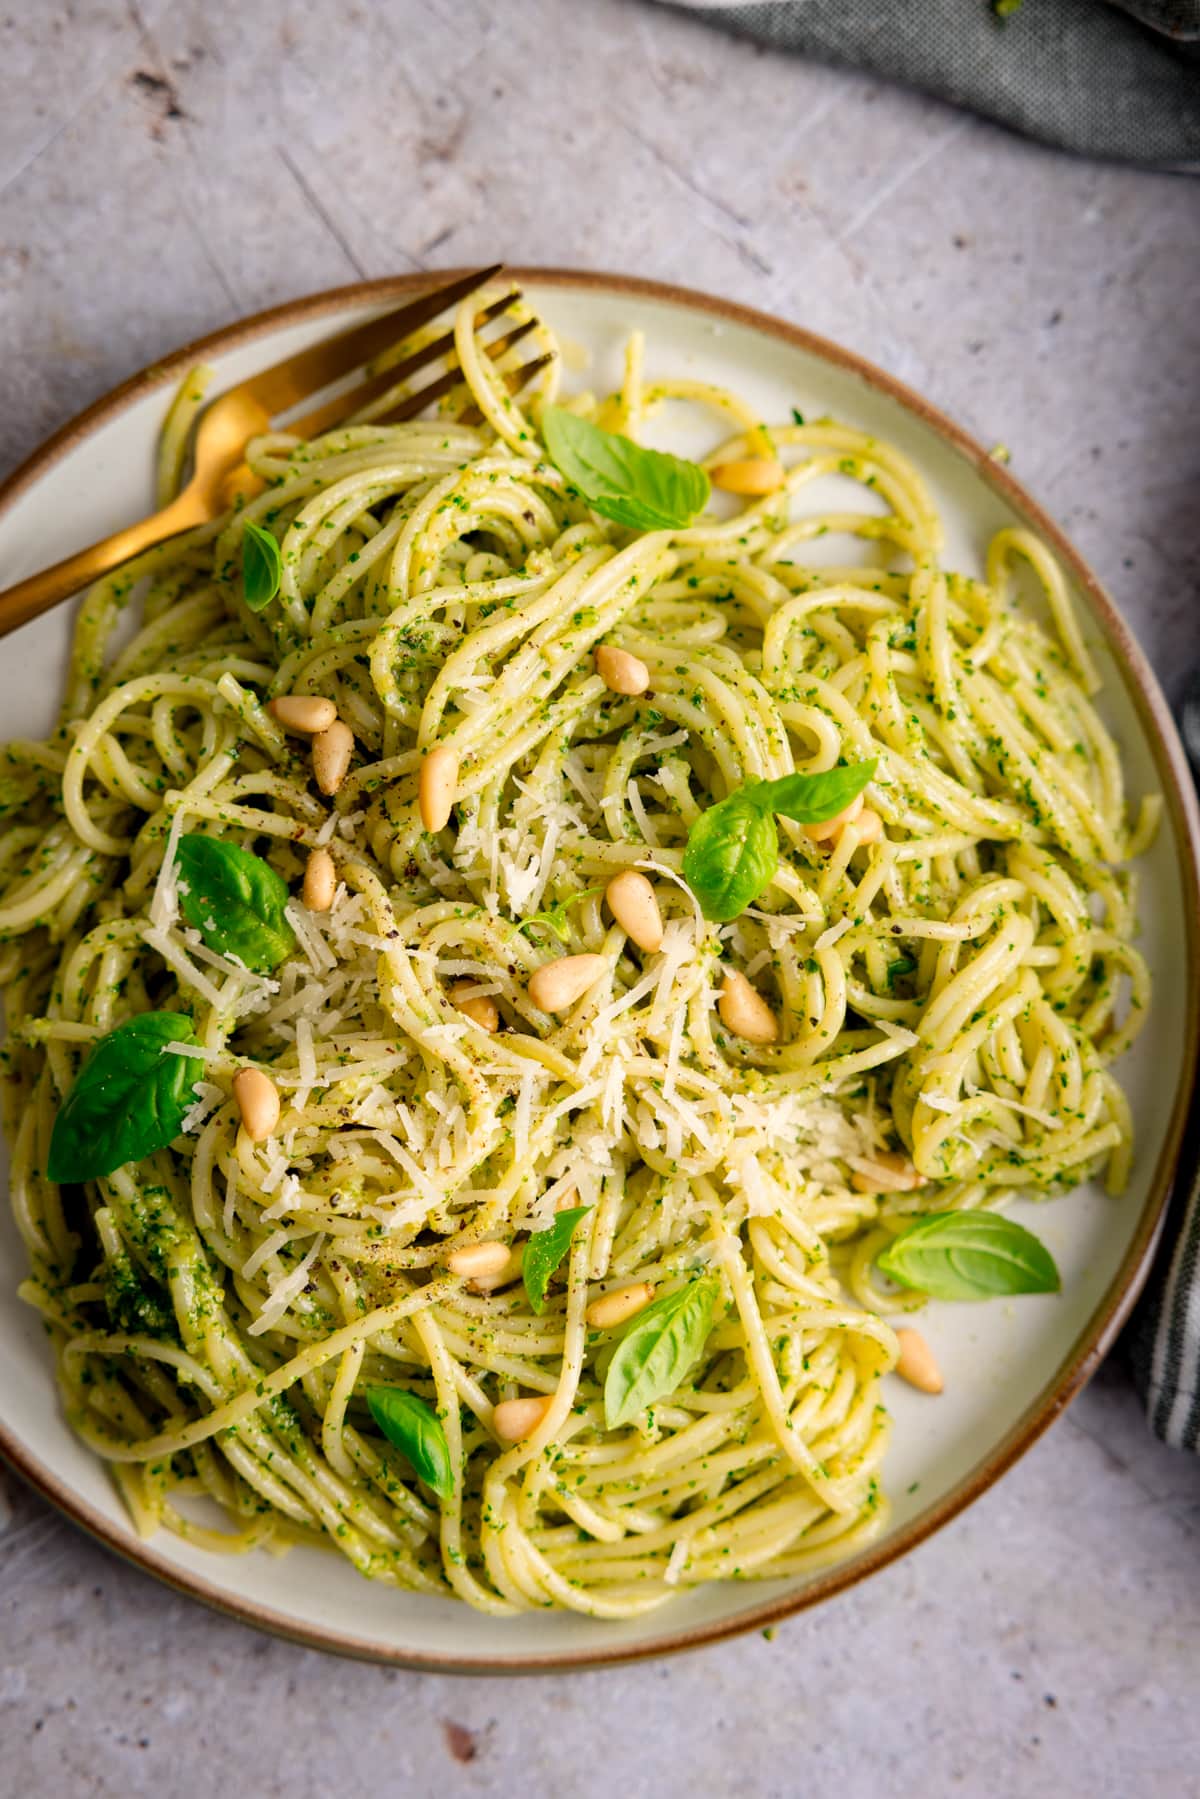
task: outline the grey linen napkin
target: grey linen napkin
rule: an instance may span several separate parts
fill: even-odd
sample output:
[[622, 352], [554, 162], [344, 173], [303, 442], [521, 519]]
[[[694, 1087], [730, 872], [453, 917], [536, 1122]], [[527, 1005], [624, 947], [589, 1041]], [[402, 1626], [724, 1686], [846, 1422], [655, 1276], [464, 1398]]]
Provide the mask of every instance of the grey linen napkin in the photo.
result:
[[659, 0], [695, 12], [713, 24], [761, 42], [894, 79], [990, 117], [1043, 142], [1080, 153], [1155, 167], [1200, 172], [1200, 0], [1023, 0], [1011, 11], [983, 0], [739, 0]]
[[1164, 1247], [1124, 1340], [1153, 1434], [1174, 1448], [1200, 1453], [1200, 1148], [1193, 1128], [1191, 1143], [1183, 1151], [1164, 1237]]

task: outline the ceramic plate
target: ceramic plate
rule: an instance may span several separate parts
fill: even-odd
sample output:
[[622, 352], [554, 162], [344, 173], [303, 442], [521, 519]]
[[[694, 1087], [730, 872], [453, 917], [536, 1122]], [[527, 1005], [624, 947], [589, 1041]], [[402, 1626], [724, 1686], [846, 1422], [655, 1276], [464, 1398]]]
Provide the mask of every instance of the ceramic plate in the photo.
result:
[[[1012, 521], [1028, 524], [1055, 547], [1069, 573], [1105, 683], [1101, 710], [1121, 745], [1130, 792], [1161, 789], [1168, 799], [1159, 841], [1142, 866], [1142, 944], [1156, 979], [1153, 1010], [1140, 1043], [1119, 1069], [1136, 1118], [1137, 1156], [1130, 1190], [1116, 1202], [1090, 1187], [1044, 1207], [1022, 1205], [1057, 1258], [1065, 1280], [1060, 1297], [930, 1308], [921, 1321], [947, 1374], [946, 1394], [936, 1402], [889, 1381], [895, 1428], [885, 1477], [895, 1508], [887, 1536], [853, 1559], [803, 1581], [712, 1585], [636, 1622], [604, 1623], [573, 1615], [479, 1616], [463, 1605], [370, 1586], [336, 1555], [297, 1549], [287, 1556], [214, 1557], [163, 1534], [147, 1544], [137, 1539], [102, 1466], [72, 1435], [59, 1411], [49, 1355], [37, 1316], [14, 1297], [25, 1256], [6, 1211], [0, 1237], [0, 1446], [19, 1470], [72, 1517], [117, 1551], [179, 1588], [250, 1622], [325, 1648], [416, 1666], [495, 1671], [580, 1666], [675, 1650], [762, 1625], [838, 1591], [908, 1550], [987, 1488], [1054, 1418], [1095, 1368], [1129, 1309], [1153, 1249], [1190, 1091], [1196, 1040], [1196, 807], [1181, 752], [1153, 674], [1094, 575], [1018, 484], [955, 426], [889, 378], [821, 339], [731, 304], [626, 278], [524, 270], [520, 278], [540, 314], [570, 342], [569, 363], [589, 365], [568, 378], [605, 391], [615, 383], [628, 330], [645, 329], [649, 372], [699, 376], [740, 390], [770, 419], [828, 412], [897, 444], [924, 472], [946, 524], [949, 564], [977, 572], [990, 534]], [[107, 397], [58, 435], [0, 490], [0, 583], [12, 582], [150, 510], [155, 437], [175, 381], [199, 357], [215, 363], [224, 386], [427, 283], [418, 277], [344, 289], [266, 313], [179, 352]], [[69, 621], [65, 607], [6, 640], [0, 665], [0, 709], [5, 735], [45, 734], [57, 708]]]

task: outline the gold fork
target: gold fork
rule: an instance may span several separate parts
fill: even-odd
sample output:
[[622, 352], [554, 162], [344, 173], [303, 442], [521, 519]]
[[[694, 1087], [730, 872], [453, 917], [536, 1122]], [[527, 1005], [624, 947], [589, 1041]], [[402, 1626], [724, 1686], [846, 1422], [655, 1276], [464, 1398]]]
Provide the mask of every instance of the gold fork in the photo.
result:
[[[493, 265], [438, 288], [376, 320], [350, 328], [272, 366], [215, 398], [200, 415], [193, 450], [194, 471], [189, 482], [166, 508], [0, 592], [0, 637], [33, 619], [143, 551], [224, 513], [236, 497], [260, 489], [244, 460], [246, 444], [282, 419], [284, 429], [303, 438], [318, 435], [378, 402], [422, 368], [453, 355], [454, 335], [452, 329], [419, 346], [402, 359], [368, 375], [367, 369], [414, 332], [494, 279], [504, 265]], [[413, 418], [464, 380], [456, 362], [437, 378], [371, 418], [371, 423], [396, 423]], [[497, 361], [538, 326], [532, 317], [482, 346], [488, 356]], [[553, 358], [547, 354], [527, 360], [501, 377], [513, 395]], [[305, 400], [357, 374], [364, 378], [294, 420], [289, 415]], [[522, 296], [513, 289], [483, 308], [473, 321], [476, 330], [502, 314]], [[479, 423], [478, 409], [469, 406], [459, 417], [465, 422]]]

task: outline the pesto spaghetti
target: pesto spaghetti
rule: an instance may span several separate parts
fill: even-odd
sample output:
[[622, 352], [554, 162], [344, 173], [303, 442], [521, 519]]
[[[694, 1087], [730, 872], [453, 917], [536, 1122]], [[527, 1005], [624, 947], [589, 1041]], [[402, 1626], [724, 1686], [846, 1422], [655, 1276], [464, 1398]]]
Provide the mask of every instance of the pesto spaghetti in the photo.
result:
[[[4, 752], [0, 927], [13, 1206], [33, 1269], [21, 1292], [48, 1322], [70, 1423], [111, 1468], [140, 1531], [165, 1527], [214, 1550], [330, 1544], [367, 1576], [503, 1613], [536, 1605], [628, 1618], [701, 1581], [796, 1574], [852, 1552], [884, 1527], [885, 1379], [900, 1353], [889, 1316], [938, 1286], [927, 1270], [946, 1240], [986, 1256], [1006, 1226], [990, 1207], [1015, 1192], [1054, 1194], [1099, 1171], [1119, 1190], [1132, 1153], [1128, 1105], [1109, 1068], [1137, 1032], [1148, 996], [1126, 863], [1151, 837], [1157, 801], [1128, 814], [1117, 750], [1090, 703], [1098, 683], [1054, 560], [1023, 530], [1001, 531], [978, 579], [942, 567], [940, 521], [917, 471], [891, 447], [830, 419], [766, 426], [736, 395], [692, 381], [648, 381], [635, 339], [619, 394], [554, 406], [555, 370], [523, 413], [475, 342], [473, 296], [457, 316], [457, 351], [476, 414], [392, 426], [366, 419], [309, 443], [274, 434], [249, 447], [252, 488], [240, 509], [142, 557], [82, 602], [59, 729]], [[705, 468], [638, 451], [643, 430], [670, 402], [715, 421]], [[163, 486], [170, 491], [204, 381], [190, 381], [165, 434]], [[1058, 1278], [1037, 1241], [1009, 1226], [1026, 1265], [1025, 1291]]]

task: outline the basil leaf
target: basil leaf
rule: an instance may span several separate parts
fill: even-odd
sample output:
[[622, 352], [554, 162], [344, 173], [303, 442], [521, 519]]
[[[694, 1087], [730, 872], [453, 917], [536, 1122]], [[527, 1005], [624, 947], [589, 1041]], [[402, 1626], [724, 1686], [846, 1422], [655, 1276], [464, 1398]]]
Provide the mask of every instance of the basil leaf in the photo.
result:
[[534, 1312], [539, 1314], [544, 1311], [546, 1290], [550, 1279], [567, 1253], [576, 1228], [580, 1221], [592, 1208], [586, 1206], [562, 1210], [557, 1213], [549, 1228], [531, 1235], [525, 1248], [522, 1266], [524, 1286]]
[[687, 1285], [650, 1303], [635, 1319], [623, 1337], [610, 1364], [605, 1384], [605, 1413], [608, 1429], [629, 1422], [649, 1405], [675, 1391], [699, 1359], [712, 1326], [715, 1307], [721, 1289], [717, 1275], [710, 1274], [691, 1280]]
[[766, 889], [778, 865], [778, 836], [773, 814], [779, 812], [799, 823], [819, 823], [836, 816], [866, 787], [876, 769], [876, 760], [814, 774], [797, 773], [771, 780], [748, 783], [702, 813], [690, 828], [683, 863], [683, 876], [699, 901], [705, 918], [724, 923], [739, 916]]
[[219, 839], [198, 834], [186, 834], [179, 839], [177, 858], [180, 875], [180, 907], [187, 924], [200, 932], [206, 944], [217, 953], [236, 956], [250, 971], [269, 974], [295, 947], [295, 936], [284, 914], [290, 891], [281, 876], [262, 858]]
[[879, 1269], [899, 1283], [942, 1299], [969, 1300], [1005, 1295], [1059, 1291], [1062, 1283], [1054, 1259], [1040, 1240], [1018, 1223], [1002, 1215], [984, 1211], [929, 1214], [905, 1229], [877, 1258]]
[[683, 874], [707, 920], [724, 922], [735, 918], [766, 889], [778, 866], [778, 838], [773, 814], [759, 810], [741, 789], [708, 809], [691, 825], [683, 861]]
[[279, 545], [273, 534], [248, 520], [244, 525], [241, 543], [243, 593], [246, 604], [254, 612], [262, 611], [278, 593], [281, 584], [282, 562]]
[[455, 1488], [449, 1447], [441, 1420], [427, 1401], [401, 1387], [386, 1385], [373, 1385], [366, 1388], [365, 1398], [372, 1417], [385, 1438], [405, 1455], [418, 1477], [442, 1498], [450, 1498]]
[[532, 915], [518, 923], [517, 929], [523, 931], [532, 926], [541, 926], [552, 932], [564, 943], [568, 942], [569, 930], [566, 919], [567, 909], [605, 891], [604, 886], [596, 886], [569, 896], [547, 911]]
[[594, 510], [634, 529], [647, 530], [686, 526], [707, 503], [711, 487], [707, 473], [696, 463], [640, 446], [624, 435], [611, 433], [562, 408], [548, 405], [542, 412], [542, 432], [549, 458]]
[[801, 824], [824, 822], [837, 816], [862, 792], [874, 775], [877, 764], [874, 760], [837, 768], [815, 774], [794, 773], [774, 780], [753, 783], [741, 790], [756, 806], [785, 816]]
[[888, 964], [886, 973], [888, 989], [893, 988], [895, 980], [903, 977], [915, 971], [917, 967], [917, 962], [907, 955], [903, 955]]
[[52, 1130], [46, 1176], [54, 1182], [78, 1182], [98, 1178], [167, 1146], [179, 1135], [183, 1118], [194, 1102], [193, 1088], [199, 1071], [192, 1059], [166, 1050], [170, 1041], [195, 1042], [192, 1020], [179, 1013], [147, 1012], [126, 1020], [96, 1043], [56, 1117]]

